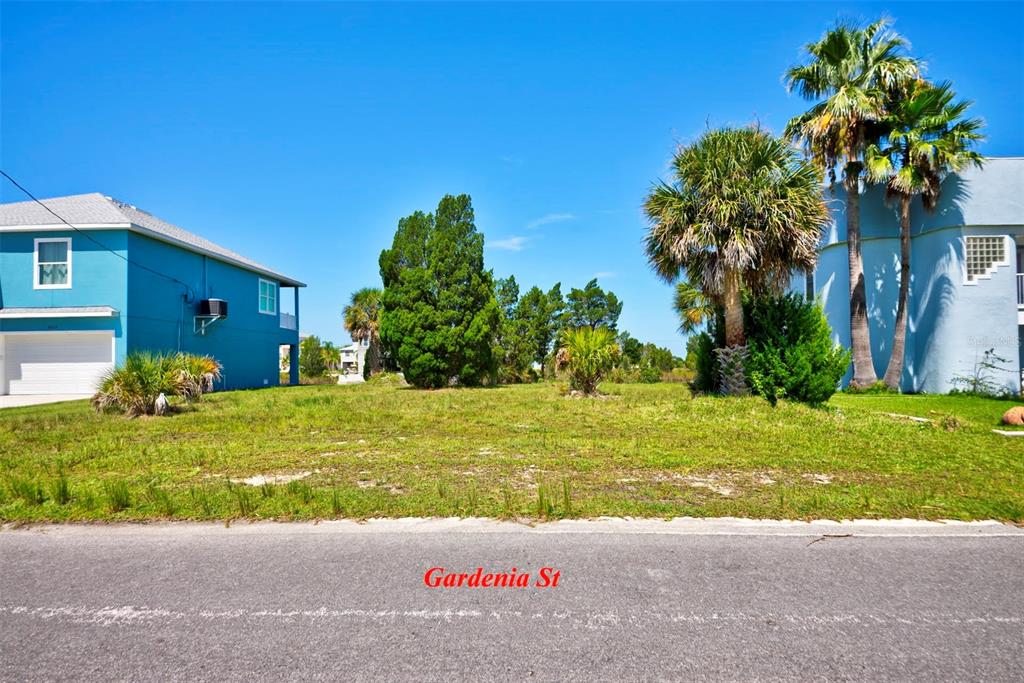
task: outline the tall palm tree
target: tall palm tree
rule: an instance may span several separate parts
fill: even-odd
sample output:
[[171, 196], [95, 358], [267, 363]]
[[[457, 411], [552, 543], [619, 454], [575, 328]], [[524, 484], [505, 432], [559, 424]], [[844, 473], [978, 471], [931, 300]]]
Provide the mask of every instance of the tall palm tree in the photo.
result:
[[683, 334], [692, 334], [714, 315], [714, 304], [696, 287], [687, 281], [681, 280], [676, 285], [673, 301], [673, 307], [680, 319], [679, 331]]
[[867, 175], [872, 182], [885, 183], [887, 199], [898, 199], [900, 219], [900, 283], [892, 349], [884, 380], [885, 384], [894, 390], [899, 388], [904, 362], [911, 261], [911, 202], [915, 195], [920, 196], [925, 210], [934, 211], [940, 197], [942, 180], [951, 172], [959, 171], [970, 165], [981, 166], [985, 158], [971, 148], [984, 137], [979, 133], [983, 123], [978, 119], [962, 118], [972, 103], [968, 100], [954, 101], [955, 95], [949, 82], [933, 84], [923, 80], [916, 80], [907, 87], [894, 89], [889, 93], [888, 114], [882, 122], [882, 137], [879, 144], [869, 146], [866, 152]]
[[779, 291], [788, 283], [793, 269], [813, 267], [817, 257], [816, 247], [830, 216], [822, 198], [820, 170], [783, 140], [757, 128], [726, 128], [707, 132], [692, 145], [679, 148], [673, 161], [673, 182], [655, 184], [643, 205], [651, 226], [644, 240], [648, 258], [656, 273], [671, 283], [682, 271], [712, 305], [724, 307], [726, 346], [735, 348], [745, 343], [741, 294], [744, 288], [754, 294]]
[[784, 133], [789, 137], [801, 140], [813, 159], [828, 170], [830, 179], [834, 184], [836, 166], [842, 165], [844, 187], [846, 191], [846, 211], [852, 356], [854, 365], [853, 386], [868, 386], [878, 381], [872, 362], [860, 233], [860, 180], [864, 167], [864, 155], [879, 122], [885, 117], [886, 93], [919, 77], [920, 64], [907, 54], [908, 43], [890, 28], [888, 20], [883, 19], [863, 29], [841, 24], [829, 31], [817, 42], [806, 46], [808, 63], [790, 68], [784, 78], [790, 91], [796, 90], [804, 99], [820, 101], [803, 114], [790, 120]]
[[343, 313], [344, 326], [354, 341], [367, 344], [369, 348], [366, 355], [369, 374], [379, 370], [380, 354], [379, 318], [381, 309], [381, 299], [382, 291], [377, 288], [361, 288], [352, 294], [350, 304], [345, 307]]

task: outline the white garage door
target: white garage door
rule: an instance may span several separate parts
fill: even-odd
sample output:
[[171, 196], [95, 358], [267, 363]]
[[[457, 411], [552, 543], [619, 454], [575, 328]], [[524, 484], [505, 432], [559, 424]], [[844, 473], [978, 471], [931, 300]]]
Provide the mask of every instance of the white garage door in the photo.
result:
[[60, 333], [42, 334], [5, 334], [6, 375], [9, 393], [13, 395], [52, 394], [90, 394], [94, 392], [99, 378], [112, 367], [113, 345], [111, 332], [95, 333]]

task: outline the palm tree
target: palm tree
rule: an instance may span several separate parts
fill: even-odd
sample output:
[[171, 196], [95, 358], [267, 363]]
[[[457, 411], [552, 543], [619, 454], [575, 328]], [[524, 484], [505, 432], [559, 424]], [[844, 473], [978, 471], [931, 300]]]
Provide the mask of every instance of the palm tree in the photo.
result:
[[683, 280], [677, 283], [673, 301], [673, 306], [680, 319], [679, 331], [683, 334], [692, 334], [714, 315], [714, 304], [700, 290], [687, 281]]
[[859, 224], [860, 178], [864, 168], [863, 158], [877, 124], [885, 117], [885, 93], [919, 77], [919, 63], [906, 54], [909, 45], [902, 37], [888, 28], [889, 22], [883, 18], [863, 29], [841, 24], [826, 33], [819, 42], [806, 45], [809, 63], [792, 67], [785, 75], [787, 87], [809, 100], [822, 99], [805, 113], [792, 119], [786, 127], [785, 136], [801, 140], [812, 158], [829, 172], [830, 180], [835, 183], [835, 168], [842, 164], [846, 203], [851, 333], [854, 373], [851, 385], [868, 386], [877, 382], [872, 360]]
[[326, 367], [331, 370], [337, 370], [341, 362], [341, 351], [336, 345], [329, 341], [323, 343], [321, 347], [321, 356]]
[[355, 342], [367, 344], [368, 374], [376, 372], [379, 368], [380, 354], [379, 317], [381, 309], [381, 290], [377, 288], [362, 288], [352, 294], [350, 304], [345, 307], [343, 313], [344, 326]]
[[982, 125], [981, 120], [961, 118], [972, 103], [967, 100], [954, 101], [955, 95], [949, 82], [934, 84], [918, 79], [905, 88], [896, 89], [889, 93], [888, 114], [882, 123], [882, 138], [880, 144], [869, 146], [866, 152], [867, 175], [872, 181], [886, 184], [887, 199], [898, 199], [900, 218], [900, 284], [892, 348], [884, 380], [888, 387], [898, 390], [903, 369], [906, 334], [911, 260], [911, 232], [910, 213], [912, 197], [919, 195], [926, 210], [933, 211], [939, 200], [942, 180], [948, 173], [962, 170], [969, 165], [981, 166], [985, 159], [970, 147], [984, 138], [979, 132]]
[[577, 328], [567, 328], [562, 331], [556, 356], [556, 366], [560, 369], [567, 369], [570, 376], [570, 385], [572, 389], [582, 392], [585, 396], [593, 396], [597, 394], [597, 387], [604, 374], [613, 367], [620, 356], [621, 351], [616, 341], [615, 333], [603, 326], [592, 328], [585, 325]]
[[812, 267], [816, 261], [816, 246], [829, 216], [820, 191], [821, 172], [784, 141], [757, 128], [726, 128], [707, 132], [693, 144], [679, 149], [673, 161], [673, 182], [654, 185], [643, 206], [651, 226], [645, 240], [647, 256], [656, 273], [671, 283], [684, 269], [688, 279], [712, 305], [724, 307], [726, 347], [741, 347], [745, 342], [741, 293], [744, 288], [754, 294], [779, 291], [789, 282], [792, 269]]

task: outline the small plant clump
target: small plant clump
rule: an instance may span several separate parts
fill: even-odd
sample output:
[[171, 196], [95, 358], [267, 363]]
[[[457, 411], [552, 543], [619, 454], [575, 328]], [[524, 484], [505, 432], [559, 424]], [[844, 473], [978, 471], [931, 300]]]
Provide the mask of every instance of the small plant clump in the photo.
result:
[[621, 354], [613, 331], [603, 327], [579, 327], [564, 330], [561, 337], [560, 346], [556, 355], [556, 367], [560, 370], [567, 370], [570, 378], [570, 389], [581, 393], [586, 396], [596, 396], [598, 385], [605, 373], [612, 369]]
[[126, 482], [120, 480], [115, 481], [109, 481], [104, 483], [104, 492], [110, 512], [115, 513], [123, 511], [131, 507], [132, 502], [130, 490]]
[[221, 365], [211, 357], [182, 353], [170, 355], [155, 354], [147, 352], [133, 352], [127, 356], [123, 365], [109, 371], [101, 380], [96, 394], [92, 398], [92, 404], [97, 411], [118, 411], [129, 417], [154, 414], [162, 411], [160, 397], [177, 396], [188, 402], [199, 401], [203, 393], [211, 391], [215, 382], [221, 378]]

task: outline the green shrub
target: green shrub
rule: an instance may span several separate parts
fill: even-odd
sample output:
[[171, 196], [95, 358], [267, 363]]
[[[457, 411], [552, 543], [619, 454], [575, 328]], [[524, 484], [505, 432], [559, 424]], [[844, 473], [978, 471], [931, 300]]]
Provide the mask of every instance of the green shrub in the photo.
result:
[[315, 336], [310, 336], [300, 342], [299, 355], [299, 368], [302, 375], [308, 378], [314, 378], [323, 377], [327, 371], [327, 366], [324, 359], [323, 348], [320, 339]]
[[661, 372], [658, 368], [650, 366], [640, 369], [638, 380], [642, 383], [657, 383], [661, 381]]
[[167, 396], [180, 396], [189, 401], [198, 400], [204, 392], [211, 390], [214, 382], [221, 378], [221, 365], [211, 357], [180, 353], [166, 355], [147, 352], [134, 352], [129, 354], [122, 365], [111, 370], [102, 379], [91, 402], [97, 411], [117, 410], [130, 417], [154, 414], [156, 400], [161, 393]]
[[830, 328], [821, 306], [798, 295], [790, 295], [747, 300], [745, 308], [745, 322], [749, 351], [746, 371], [752, 390], [767, 399], [773, 406], [780, 397], [816, 405], [826, 402], [837, 389], [839, 382], [850, 364], [850, 353], [832, 341]]
[[694, 358], [695, 372], [691, 387], [695, 392], [714, 393], [718, 390], [718, 379], [719, 373], [717, 357], [714, 352], [716, 345], [712, 335], [707, 332], [701, 332], [696, 338], [692, 351]]
[[615, 335], [608, 328], [600, 327], [593, 329], [589, 327], [567, 328], [562, 334], [556, 362], [560, 369], [565, 368], [569, 372], [571, 388], [582, 392], [587, 395], [596, 394], [598, 385], [604, 374], [614, 366], [619, 356], [619, 348], [615, 341]]

